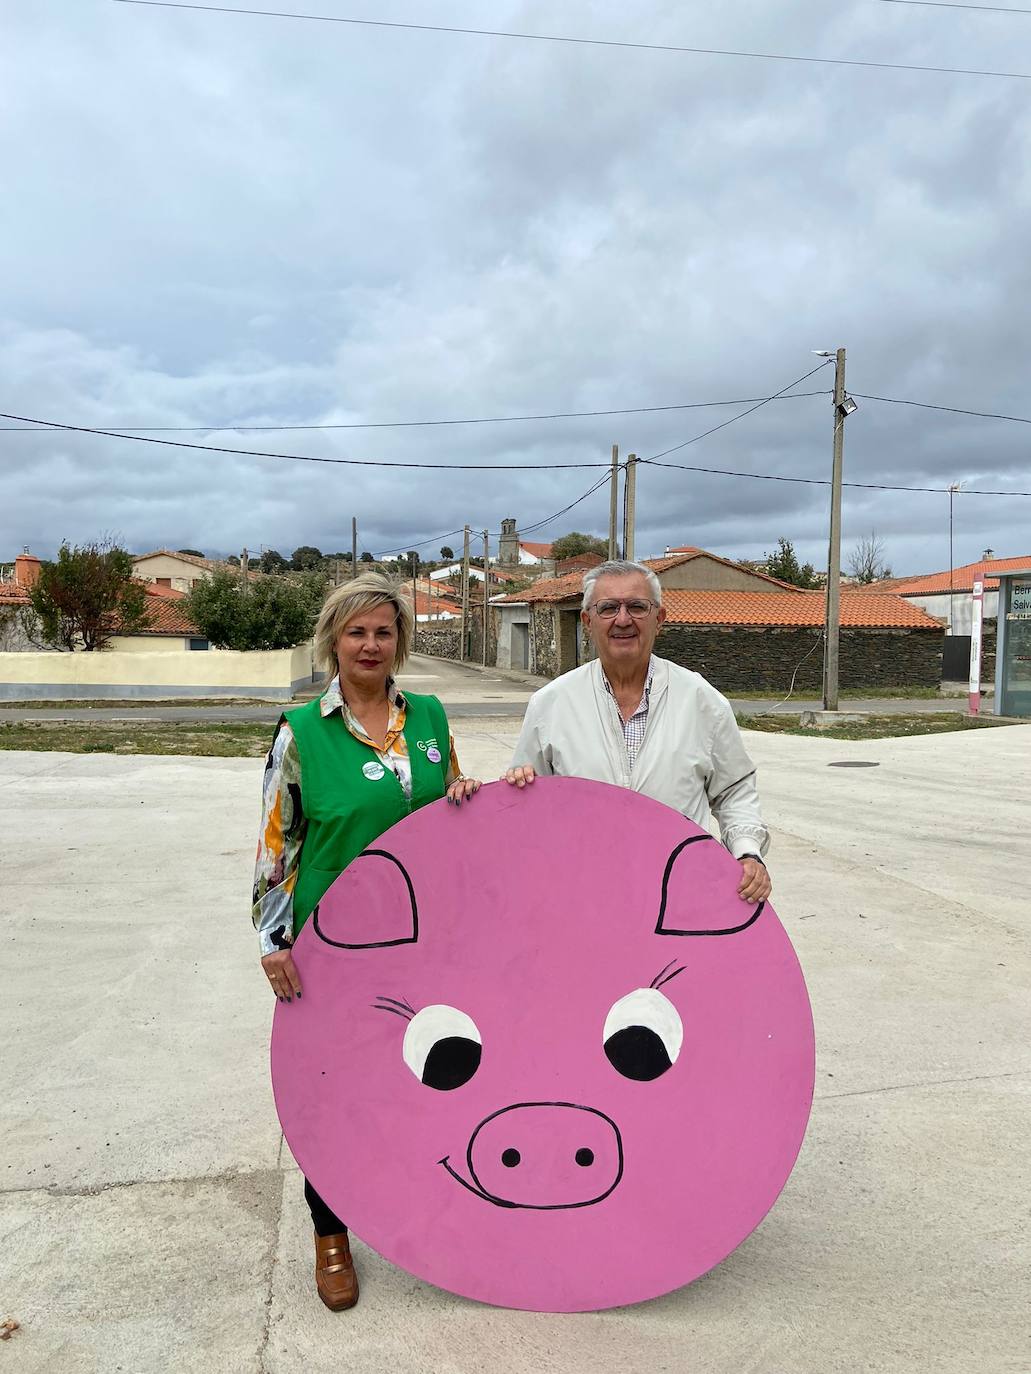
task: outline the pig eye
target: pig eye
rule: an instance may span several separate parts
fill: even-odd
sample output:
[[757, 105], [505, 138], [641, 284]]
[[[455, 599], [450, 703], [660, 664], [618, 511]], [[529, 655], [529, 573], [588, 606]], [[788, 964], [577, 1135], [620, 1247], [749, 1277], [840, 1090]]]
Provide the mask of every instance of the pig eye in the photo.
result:
[[481, 1036], [473, 1020], [465, 1013], [455, 1008], [443, 1004], [424, 1007], [412, 1017], [405, 1032], [402, 1053], [405, 1062], [419, 1081], [435, 1090], [448, 1091], [460, 1087], [471, 1079], [479, 1066], [482, 1050]]
[[683, 1040], [683, 1027], [679, 1013], [667, 997], [658, 989], [650, 987], [635, 990], [617, 1001], [610, 1010], [604, 1024], [603, 1037], [605, 1054], [615, 1069], [626, 1078], [639, 1081], [651, 1081], [666, 1072], [678, 1058]]

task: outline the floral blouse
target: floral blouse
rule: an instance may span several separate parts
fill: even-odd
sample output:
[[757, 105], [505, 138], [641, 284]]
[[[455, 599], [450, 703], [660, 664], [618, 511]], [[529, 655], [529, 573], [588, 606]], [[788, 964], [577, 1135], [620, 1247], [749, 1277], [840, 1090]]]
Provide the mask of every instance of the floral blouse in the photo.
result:
[[[252, 899], [252, 919], [258, 933], [261, 957], [291, 945], [293, 940], [292, 900], [307, 823], [302, 806], [300, 757], [291, 728], [285, 721], [278, 731], [266, 761], [263, 785], [262, 812]], [[374, 749], [380, 762], [394, 772], [407, 798], [411, 796], [411, 767], [404, 734], [407, 707], [405, 698], [392, 679], [388, 679], [387, 690], [391, 710], [383, 749], [374, 744], [343, 698], [338, 677], [334, 677], [319, 703], [323, 718], [339, 710], [349, 730], [359, 741]], [[447, 781], [448, 785], [461, 775], [452, 736]]]

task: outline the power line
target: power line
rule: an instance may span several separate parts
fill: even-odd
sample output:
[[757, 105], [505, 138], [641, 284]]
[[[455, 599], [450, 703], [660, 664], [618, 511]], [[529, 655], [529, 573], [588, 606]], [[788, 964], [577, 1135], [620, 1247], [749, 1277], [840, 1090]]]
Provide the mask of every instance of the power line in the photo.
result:
[[[568, 505], [546, 517], [522, 528], [518, 533], [527, 534], [539, 530], [578, 505], [603, 486], [610, 480], [608, 471], [603, 477], [580, 496]], [[413, 542], [383, 551], [381, 556], [418, 549], [438, 542], [438, 541], [463, 532], [464, 526], [457, 529], [439, 534], [418, 542]]]
[[664, 450], [642, 461], [653, 462], [683, 448], [695, 443], [749, 415], [769, 402], [779, 397], [829, 365], [832, 359], [828, 359], [812, 369], [794, 382], [790, 383], [772, 396], [759, 401], [748, 409], [689, 439]]
[[14, 420], [59, 431], [68, 431], [128, 441], [196, 451], [222, 453], [310, 463], [400, 469], [509, 471], [610, 468], [610, 461], [599, 462], [516, 464], [488, 464], [407, 462], [384, 460], [335, 458], [257, 450], [246, 450], [224, 446], [208, 445], [163, 439], [86, 426], [78, 426], [0, 412], [0, 418]]
[[743, 50], [727, 50], [680, 45], [599, 39], [576, 36], [423, 24], [235, 7], [186, 3], [182, 0], [114, 0], [118, 3], [152, 7], [344, 24], [355, 26], [487, 37], [645, 51], [659, 51], [686, 54], [847, 67], [1027, 80], [1031, 80], [1031, 73], [933, 66]]
[[1031, 15], [1031, 9], [990, 5], [981, 5], [961, 3], [956, 0], [880, 0], [881, 3], [900, 4], [921, 7], [925, 7], [979, 11], [994, 13]]
[[935, 404], [906, 399], [885, 397], [856, 392], [851, 392], [852, 395], [866, 400], [909, 406], [950, 413], [985, 418], [1004, 420], [1017, 423], [1031, 424], [1031, 418]]
[[[603, 410], [463, 418], [382, 422], [361, 422], [330, 424], [274, 425], [211, 424], [200, 426], [150, 426], [110, 425], [107, 429], [123, 434], [181, 433], [207, 433], [231, 431], [238, 433], [354, 430], [494, 424], [579, 418], [590, 418], [687, 410], [745, 404], [755, 401], [773, 399], [793, 399], [832, 394], [828, 391], [813, 391], [775, 398], [750, 398]], [[0, 433], [21, 432], [48, 432], [49, 422], [41, 422], [35, 425], [19, 426], [0, 426]]]
[[[661, 462], [654, 459], [639, 460], [657, 467], [706, 474], [766, 481], [825, 486], [831, 485], [830, 480], [773, 474], [754, 473], [683, 464]], [[844, 486], [858, 489], [948, 495], [949, 487], [925, 487], [875, 483], [843, 482]], [[955, 494], [969, 495], [1031, 497], [1031, 491], [1011, 491], [964, 488]]]

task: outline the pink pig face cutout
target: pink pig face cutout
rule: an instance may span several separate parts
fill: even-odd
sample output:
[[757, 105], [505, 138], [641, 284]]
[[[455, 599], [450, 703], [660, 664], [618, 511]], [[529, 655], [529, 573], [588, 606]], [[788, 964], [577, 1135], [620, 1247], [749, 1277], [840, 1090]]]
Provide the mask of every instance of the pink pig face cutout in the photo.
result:
[[401, 1268], [455, 1293], [502, 1306], [553, 1311], [589, 1310], [636, 1302], [683, 1286], [721, 1261], [759, 1224], [786, 1182], [805, 1134], [814, 1080], [814, 1032], [804, 980], [789, 939], [769, 905], [748, 906], [736, 896], [741, 867], [717, 842], [676, 812], [630, 791], [578, 779], [541, 779], [524, 791], [495, 783], [459, 810], [435, 802], [396, 825], [334, 881], [294, 945], [304, 1000], [276, 1009], [272, 1047], [273, 1086], [283, 1129], [300, 1168], [337, 1214], [366, 1242]]

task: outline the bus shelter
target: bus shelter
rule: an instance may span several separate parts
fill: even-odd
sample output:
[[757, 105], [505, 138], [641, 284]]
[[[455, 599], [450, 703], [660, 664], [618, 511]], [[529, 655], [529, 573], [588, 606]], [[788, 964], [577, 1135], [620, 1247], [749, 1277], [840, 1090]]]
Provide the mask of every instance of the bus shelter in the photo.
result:
[[995, 714], [1003, 716], [1031, 716], [1031, 567], [1022, 570], [995, 573], [999, 581], [995, 699]]

